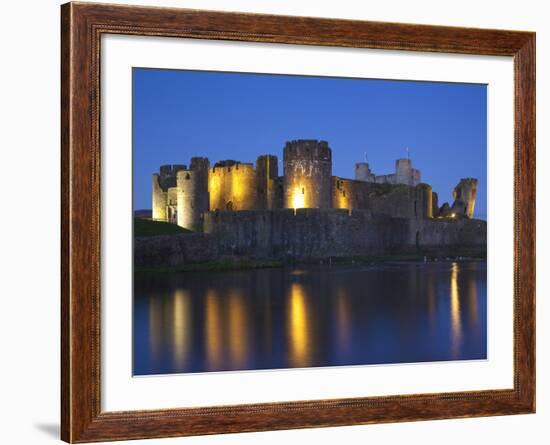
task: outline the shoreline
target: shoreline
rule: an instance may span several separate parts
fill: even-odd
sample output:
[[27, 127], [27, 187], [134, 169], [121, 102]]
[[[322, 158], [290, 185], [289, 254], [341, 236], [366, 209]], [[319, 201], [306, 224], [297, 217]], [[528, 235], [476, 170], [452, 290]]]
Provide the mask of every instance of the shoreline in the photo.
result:
[[276, 268], [305, 265], [354, 266], [377, 265], [389, 263], [417, 263], [463, 261], [485, 261], [487, 257], [485, 251], [441, 251], [377, 255], [337, 257], [331, 257], [303, 260], [287, 261], [275, 259], [264, 259], [245, 257], [222, 257], [218, 260], [192, 263], [180, 266], [134, 267], [134, 273], [177, 273], [210, 271], [214, 272], [227, 271], [239, 271], [259, 269]]

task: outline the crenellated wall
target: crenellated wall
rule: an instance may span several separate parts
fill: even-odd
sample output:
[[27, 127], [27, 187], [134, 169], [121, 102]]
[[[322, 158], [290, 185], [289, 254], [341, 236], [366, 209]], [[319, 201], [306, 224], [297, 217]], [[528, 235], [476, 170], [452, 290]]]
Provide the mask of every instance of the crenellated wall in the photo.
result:
[[253, 210], [300, 209], [341, 209], [349, 212], [357, 210], [370, 210], [373, 214], [389, 217], [419, 220], [435, 218], [450, 219], [473, 216], [477, 186], [477, 179], [463, 178], [453, 191], [454, 201], [452, 208], [446, 203], [439, 209], [437, 195], [428, 184], [420, 183], [420, 171], [413, 168], [410, 159], [396, 159], [394, 174], [377, 176], [372, 173], [368, 164], [364, 162], [355, 164], [355, 179], [332, 177], [332, 153], [327, 141], [309, 140], [294, 140], [286, 143], [283, 152], [283, 175], [279, 177], [278, 158], [272, 155], [264, 155], [257, 157], [256, 164], [227, 160], [218, 162], [211, 168], [207, 157], [192, 157], [189, 169], [182, 165], [162, 165], [159, 173], [153, 175], [152, 194], [152, 219], [174, 222], [183, 227], [197, 231], [202, 230], [203, 213], [210, 211], [229, 212]]

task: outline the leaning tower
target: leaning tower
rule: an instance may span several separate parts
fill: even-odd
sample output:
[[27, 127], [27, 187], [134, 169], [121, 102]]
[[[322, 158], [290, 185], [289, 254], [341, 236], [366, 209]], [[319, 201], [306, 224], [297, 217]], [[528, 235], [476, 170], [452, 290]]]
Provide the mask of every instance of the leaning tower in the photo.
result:
[[332, 168], [331, 150], [326, 141], [308, 140], [296, 140], [285, 143], [283, 159], [283, 170], [284, 208], [331, 208]]

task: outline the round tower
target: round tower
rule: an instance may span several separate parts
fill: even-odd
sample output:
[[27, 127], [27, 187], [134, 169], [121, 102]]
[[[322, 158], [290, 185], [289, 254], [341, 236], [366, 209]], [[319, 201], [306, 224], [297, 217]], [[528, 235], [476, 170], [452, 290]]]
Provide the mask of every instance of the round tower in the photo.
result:
[[360, 162], [355, 164], [355, 179], [358, 180], [368, 182], [375, 182], [374, 174], [372, 172], [368, 163], [364, 162]]
[[413, 175], [412, 170], [412, 163], [410, 159], [398, 159], [395, 164], [396, 176], [396, 183], [402, 184], [413, 185], [412, 180]]
[[332, 195], [332, 167], [331, 150], [326, 141], [308, 140], [294, 140], [286, 143], [283, 156], [283, 182], [284, 208], [330, 208]]
[[177, 172], [177, 224], [186, 229], [196, 231], [201, 230], [202, 214], [208, 210], [208, 193], [204, 188], [204, 179], [200, 172], [189, 170], [185, 170]]
[[162, 189], [161, 184], [161, 179], [159, 174], [153, 174], [152, 179], [152, 220], [166, 221], [167, 219], [166, 209], [167, 203], [167, 193]]

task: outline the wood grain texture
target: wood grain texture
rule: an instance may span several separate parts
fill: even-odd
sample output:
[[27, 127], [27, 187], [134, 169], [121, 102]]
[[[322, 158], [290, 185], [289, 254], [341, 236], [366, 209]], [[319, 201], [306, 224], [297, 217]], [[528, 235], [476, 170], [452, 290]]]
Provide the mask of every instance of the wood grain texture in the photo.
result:
[[[328, 426], [526, 413], [535, 411], [535, 33], [311, 18], [93, 4], [68, 3], [61, 7], [61, 149], [61, 203], [61, 270], [61, 436], [66, 442], [82, 442]], [[264, 42], [489, 55], [513, 56], [515, 69], [515, 150], [514, 355], [514, 389], [503, 390], [326, 400], [216, 407], [123, 412], [101, 412], [100, 391], [100, 149], [99, 141], [100, 85], [99, 73], [100, 38], [103, 33]]]

